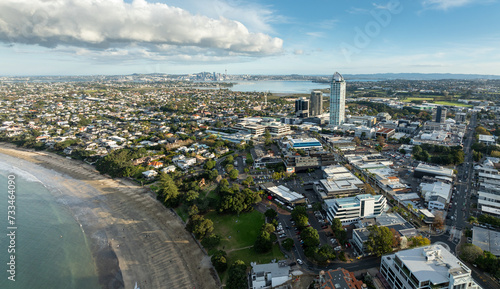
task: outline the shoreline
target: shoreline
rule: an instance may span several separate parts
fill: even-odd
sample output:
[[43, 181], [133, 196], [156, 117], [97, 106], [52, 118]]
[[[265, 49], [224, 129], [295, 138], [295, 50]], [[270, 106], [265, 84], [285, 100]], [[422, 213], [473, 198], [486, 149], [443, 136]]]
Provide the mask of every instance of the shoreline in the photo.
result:
[[70, 209], [75, 219], [81, 226], [90, 247], [95, 264], [101, 288], [111, 289], [134, 288], [135, 282], [142, 288], [218, 288], [209, 257], [201, 249], [191, 235], [184, 229], [184, 225], [175, 213], [162, 205], [149, 190], [125, 179], [111, 179], [102, 175], [91, 166], [79, 161], [67, 159], [61, 156], [43, 151], [36, 151], [19, 148], [12, 144], [0, 143], [0, 153], [21, 160], [27, 161], [22, 169], [42, 179], [42, 183], [51, 187], [51, 192], [66, 206]]

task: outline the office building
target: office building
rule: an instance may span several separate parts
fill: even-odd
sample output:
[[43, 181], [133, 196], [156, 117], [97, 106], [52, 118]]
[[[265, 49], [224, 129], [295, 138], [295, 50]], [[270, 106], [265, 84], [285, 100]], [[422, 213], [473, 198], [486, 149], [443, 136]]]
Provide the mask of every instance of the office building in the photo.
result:
[[303, 97], [301, 97], [295, 101], [295, 111], [296, 117], [302, 118], [306, 118], [309, 117], [309, 100]]
[[361, 218], [370, 218], [381, 214], [384, 210], [387, 204], [386, 198], [381, 195], [362, 194], [354, 197], [341, 198], [335, 199], [329, 199], [325, 200], [327, 217], [331, 223], [335, 219], [340, 219], [343, 225], [347, 225], [357, 221]]
[[446, 289], [480, 289], [481, 287], [475, 282], [471, 276], [471, 270], [449, 251], [441, 245], [432, 245], [423, 247], [401, 251], [396, 253], [383, 256], [381, 262], [380, 272], [383, 278], [382, 282], [387, 284], [389, 288], [406, 289], [435, 288]]
[[445, 123], [446, 120], [447, 108], [443, 107], [444, 106], [440, 106], [436, 108], [435, 122], [438, 123]]
[[467, 115], [468, 114], [459, 112], [455, 114], [455, 119], [456, 123], [465, 123], [467, 118]]
[[345, 119], [345, 109], [346, 87], [346, 83], [342, 75], [336, 72], [333, 77], [331, 84], [330, 107], [330, 126], [334, 127], [339, 126], [343, 124]]
[[310, 116], [317, 116], [322, 114], [323, 110], [323, 101], [322, 92], [320, 91], [313, 91], [312, 93], [311, 91], [310, 102]]

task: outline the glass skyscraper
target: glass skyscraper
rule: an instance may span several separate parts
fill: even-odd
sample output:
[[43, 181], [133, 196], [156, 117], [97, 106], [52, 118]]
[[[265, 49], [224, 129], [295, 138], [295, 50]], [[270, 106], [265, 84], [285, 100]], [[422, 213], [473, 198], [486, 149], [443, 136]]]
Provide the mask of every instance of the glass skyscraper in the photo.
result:
[[344, 123], [345, 119], [345, 109], [346, 87], [346, 83], [343, 77], [339, 72], [335, 72], [331, 83], [330, 102], [330, 126], [338, 126]]

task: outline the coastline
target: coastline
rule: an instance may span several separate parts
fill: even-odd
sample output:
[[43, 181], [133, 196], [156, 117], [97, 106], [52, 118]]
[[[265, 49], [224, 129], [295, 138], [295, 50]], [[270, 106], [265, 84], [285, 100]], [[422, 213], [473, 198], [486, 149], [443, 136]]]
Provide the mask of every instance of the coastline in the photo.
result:
[[43, 151], [39, 152], [18, 148], [13, 144], [1, 143], [0, 153], [17, 159], [20, 168], [40, 178], [43, 184], [51, 188], [51, 192], [66, 206], [72, 211], [74, 217], [81, 226], [88, 242], [95, 262], [101, 288], [117, 289], [134, 287], [136, 281], [141, 288], [218, 288], [217, 283], [213, 276], [210, 258], [205, 254], [192, 237], [184, 228], [182, 221], [170, 210], [157, 201], [152, 193], [128, 180], [122, 179], [111, 179], [101, 175], [91, 166], [79, 161], [67, 159], [61, 156]]

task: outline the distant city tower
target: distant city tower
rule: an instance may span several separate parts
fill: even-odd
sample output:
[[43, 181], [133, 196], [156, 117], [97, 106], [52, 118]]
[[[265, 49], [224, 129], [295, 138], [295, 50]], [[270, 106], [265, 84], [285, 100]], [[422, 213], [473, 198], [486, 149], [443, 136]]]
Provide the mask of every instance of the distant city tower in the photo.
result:
[[332, 79], [330, 91], [330, 126], [338, 126], [343, 124], [345, 120], [345, 110], [346, 88], [346, 83], [343, 77], [339, 72], [335, 72]]
[[322, 92], [320, 91], [312, 91], [310, 97], [310, 116], [316, 116], [322, 114], [323, 110], [323, 101]]

